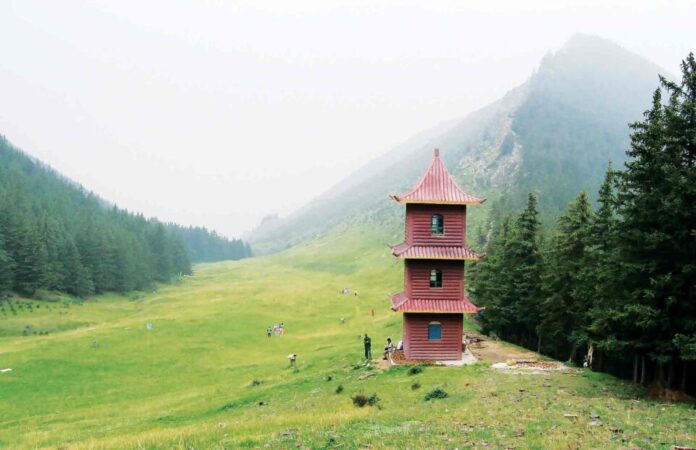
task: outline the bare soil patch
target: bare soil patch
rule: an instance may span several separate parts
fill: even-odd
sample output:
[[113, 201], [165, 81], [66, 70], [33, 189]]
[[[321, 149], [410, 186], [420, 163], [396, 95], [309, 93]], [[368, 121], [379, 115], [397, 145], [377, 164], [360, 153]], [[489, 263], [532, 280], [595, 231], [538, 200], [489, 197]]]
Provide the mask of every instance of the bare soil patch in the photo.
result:
[[469, 342], [469, 349], [478, 360], [491, 363], [497, 363], [512, 360], [529, 364], [539, 362], [539, 354], [512, 345], [504, 342], [490, 339], [489, 337], [473, 331], [465, 331], [465, 340]]

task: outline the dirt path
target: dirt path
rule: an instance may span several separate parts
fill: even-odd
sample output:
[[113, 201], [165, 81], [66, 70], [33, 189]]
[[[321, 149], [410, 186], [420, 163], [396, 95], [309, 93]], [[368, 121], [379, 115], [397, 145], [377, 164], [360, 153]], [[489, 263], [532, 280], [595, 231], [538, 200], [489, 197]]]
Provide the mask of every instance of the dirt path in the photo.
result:
[[539, 357], [537, 353], [500, 341], [492, 340], [489, 337], [473, 331], [466, 331], [465, 334], [470, 343], [469, 348], [476, 358], [479, 360], [491, 363], [505, 362], [511, 360], [538, 361]]

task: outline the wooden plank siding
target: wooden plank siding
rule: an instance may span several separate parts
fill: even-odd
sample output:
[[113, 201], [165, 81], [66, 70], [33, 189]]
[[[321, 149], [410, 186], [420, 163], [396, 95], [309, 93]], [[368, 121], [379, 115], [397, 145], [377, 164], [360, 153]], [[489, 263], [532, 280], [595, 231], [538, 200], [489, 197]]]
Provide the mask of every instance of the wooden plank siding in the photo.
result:
[[[449, 299], [455, 300], [463, 298], [464, 286], [464, 261], [438, 260], [405, 260], [405, 290], [408, 298], [436, 299]], [[442, 288], [430, 288], [430, 273], [432, 269], [438, 269], [442, 271]]]
[[[460, 360], [462, 356], [463, 314], [436, 314], [404, 313], [404, 350], [406, 358], [414, 360]], [[428, 340], [428, 324], [434, 321], [440, 322], [442, 331], [441, 340]]]
[[[406, 221], [405, 230], [406, 242], [412, 245], [419, 245], [460, 246], [466, 244], [466, 236], [465, 232], [466, 224], [466, 206], [462, 205], [439, 205], [417, 204], [407, 204], [406, 209]], [[431, 231], [431, 222], [433, 214], [439, 214], [443, 216], [444, 222], [444, 233], [440, 235], [433, 235]]]

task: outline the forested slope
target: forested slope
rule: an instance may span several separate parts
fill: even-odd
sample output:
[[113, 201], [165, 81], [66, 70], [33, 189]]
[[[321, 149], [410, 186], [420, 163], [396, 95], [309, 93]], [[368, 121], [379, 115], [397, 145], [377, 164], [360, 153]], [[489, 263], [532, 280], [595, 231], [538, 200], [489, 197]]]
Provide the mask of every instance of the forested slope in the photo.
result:
[[211, 231], [203, 227], [195, 227], [191, 226], [187, 227], [171, 223], [166, 225], [181, 239], [192, 262], [212, 262], [226, 260], [238, 260], [252, 256], [252, 250], [248, 243], [240, 239], [229, 239], [219, 235], [215, 231]]
[[191, 261], [209, 261], [227, 258], [238, 259], [249, 255], [249, 247], [238, 241], [230, 241], [200, 228], [192, 230], [136, 215], [111, 205], [12, 146], [5, 137], [0, 137], [0, 293], [13, 291], [25, 295], [34, 295], [37, 290], [61, 291], [81, 296], [108, 291], [122, 292], [150, 287], [153, 282], [167, 282], [179, 274], [191, 274]]
[[526, 210], [494, 222], [489, 241], [483, 249], [487, 256], [468, 271], [469, 291], [476, 303], [486, 308], [481, 318], [486, 330], [504, 339], [553, 356], [633, 379], [635, 383], [696, 393], [696, 264], [696, 80], [696, 60], [692, 52], [682, 63], [682, 81], [676, 83], [662, 78], [651, 103], [646, 101], [644, 119], [631, 125], [629, 160], [624, 167], [608, 170], [598, 194], [597, 208], [593, 208], [586, 192], [580, 192], [558, 218], [556, 228], [545, 236], [541, 231], [537, 197], [529, 192]]

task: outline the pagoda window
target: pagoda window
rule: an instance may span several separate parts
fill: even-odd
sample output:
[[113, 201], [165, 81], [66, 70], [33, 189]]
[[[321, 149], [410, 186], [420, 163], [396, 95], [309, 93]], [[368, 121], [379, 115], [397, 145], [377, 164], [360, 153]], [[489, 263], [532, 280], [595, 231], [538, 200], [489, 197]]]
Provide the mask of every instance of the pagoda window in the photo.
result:
[[442, 271], [438, 269], [432, 269], [430, 273], [430, 280], [429, 287], [432, 288], [441, 288], [442, 286]]
[[442, 327], [440, 322], [430, 322], [428, 325], [428, 340], [440, 340], [442, 335]]
[[444, 219], [442, 215], [438, 214], [434, 214], [431, 218], [431, 233], [434, 235], [440, 235], [444, 234]]

